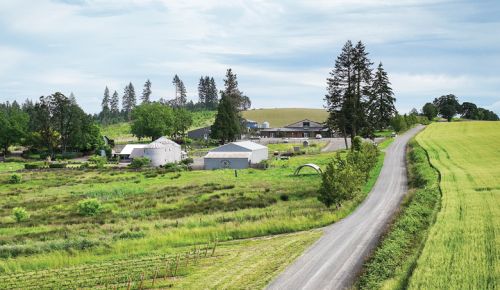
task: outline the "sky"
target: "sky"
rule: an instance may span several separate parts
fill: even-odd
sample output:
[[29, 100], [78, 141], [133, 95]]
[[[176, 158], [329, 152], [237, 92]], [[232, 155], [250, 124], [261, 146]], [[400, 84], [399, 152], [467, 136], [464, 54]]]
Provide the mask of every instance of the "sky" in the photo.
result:
[[294, 107], [323, 108], [326, 89], [326, 78], [346, 40], [363, 41], [374, 64], [382, 62], [389, 75], [397, 100], [396, 107], [403, 113], [445, 94], [454, 94], [462, 101], [470, 101], [500, 114], [500, 0], [449, 0], [288, 0], [274, 1], [252, 0], [176, 0], [1, 0], [0, 5], [0, 102], [33, 99], [59, 91], [69, 95], [72, 91], [81, 106], [90, 113], [98, 113], [105, 85], [122, 95], [125, 85], [132, 81], [139, 96], [146, 78], [152, 81], [153, 99], [172, 99], [175, 91], [172, 83], [173, 75], [178, 74], [187, 87], [188, 98], [196, 101], [198, 80], [203, 75], [213, 76], [221, 89], [226, 68], [232, 68], [238, 77], [240, 90], [250, 97], [253, 108]]

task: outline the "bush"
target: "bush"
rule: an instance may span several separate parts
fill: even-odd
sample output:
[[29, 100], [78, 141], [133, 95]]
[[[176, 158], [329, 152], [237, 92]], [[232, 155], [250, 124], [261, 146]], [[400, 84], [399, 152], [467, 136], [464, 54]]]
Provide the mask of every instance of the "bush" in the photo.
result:
[[281, 194], [280, 196], [280, 200], [284, 201], [288, 201], [289, 200], [289, 196], [286, 194]]
[[89, 158], [89, 162], [96, 165], [97, 168], [103, 168], [104, 166], [107, 162], [107, 158], [105, 157], [94, 155]]
[[66, 168], [67, 166], [67, 164], [65, 163], [50, 163], [49, 166], [49, 168]]
[[97, 199], [93, 198], [89, 198], [81, 201], [78, 204], [78, 211], [80, 215], [85, 216], [94, 216], [96, 215], [101, 211], [102, 207], [101, 202]]
[[186, 158], [182, 160], [181, 163], [187, 165], [189, 165], [193, 163], [194, 162], [193, 158]]
[[27, 163], [24, 165], [25, 169], [41, 169], [46, 168], [46, 167], [45, 163], [41, 162], [36, 162], [38, 163]]
[[9, 183], [12, 184], [17, 184], [21, 183], [22, 178], [21, 175], [17, 174], [12, 174], [9, 179]]
[[13, 210], [13, 214], [14, 218], [18, 223], [29, 219], [30, 215], [26, 210], [24, 207], [15, 207]]
[[132, 168], [141, 168], [149, 165], [151, 161], [150, 160], [149, 158], [145, 157], [138, 157], [134, 158], [129, 166]]

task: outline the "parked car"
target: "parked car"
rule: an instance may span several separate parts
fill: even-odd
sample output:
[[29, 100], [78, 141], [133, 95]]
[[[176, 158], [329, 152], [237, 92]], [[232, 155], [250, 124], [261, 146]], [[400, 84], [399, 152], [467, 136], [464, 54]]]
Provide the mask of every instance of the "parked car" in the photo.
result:
[[396, 137], [397, 137], [397, 136], [396, 132], [392, 132], [391, 135], [391, 137], [394, 137], [392, 138]]
[[320, 134], [318, 134], [314, 137], [317, 139], [322, 139], [322, 135]]

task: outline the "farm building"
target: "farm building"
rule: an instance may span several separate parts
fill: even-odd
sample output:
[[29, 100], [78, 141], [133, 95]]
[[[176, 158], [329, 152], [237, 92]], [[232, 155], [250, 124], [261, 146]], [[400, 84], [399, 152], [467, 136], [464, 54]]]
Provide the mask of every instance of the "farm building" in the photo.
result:
[[144, 148], [149, 145], [147, 144], [128, 144], [116, 155], [118, 155], [123, 159], [132, 159], [136, 157], [142, 157], [144, 153]]
[[144, 155], [142, 156], [149, 158], [151, 161], [151, 165], [156, 167], [164, 165], [168, 163], [173, 163], [180, 162], [182, 158], [182, 153], [180, 145], [164, 137], [161, 137], [148, 145], [144, 149]]
[[149, 144], [127, 144], [121, 151], [118, 155], [124, 159], [133, 159], [139, 157], [148, 157], [151, 161], [151, 165], [156, 167], [164, 165], [170, 163], [180, 162], [182, 154], [181, 147], [180, 145], [164, 137], [162, 137]]
[[211, 126], [201, 128], [192, 130], [187, 132], [187, 134], [188, 138], [193, 139], [199, 139], [208, 140], [208, 139], [210, 136], [211, 130]]
[[323, 124], [318, 122], [312, 121], [308, 119], [305, 119], [285, 126], [280, 128], [268, 128], [260, 130], [260, 137], [279, 138], [313, 138], [317, 135], [321, 135], [323, 137], [330, 137], [331, 133], [329, 129]]
[[262, 161], [268, 159], [268, 147], [249, 141], [243, 141], [239, 142], [234, 142], [223, 145], [210, 151], [204, 158], [204, 169], [218, 169], [225, 168], [240, 169], [247, 168], [253, 164], [257, 164]]

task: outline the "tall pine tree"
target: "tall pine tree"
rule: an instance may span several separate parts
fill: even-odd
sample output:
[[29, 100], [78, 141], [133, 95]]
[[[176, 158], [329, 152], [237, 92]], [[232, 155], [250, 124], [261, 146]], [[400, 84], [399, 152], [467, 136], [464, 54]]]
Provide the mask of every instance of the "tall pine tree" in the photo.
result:
[[370, 96], [369, 105], [369, 113], [370, 121], [373, 125], [373, 127], [379, 130], [383, 129], [390, 125], [391, 120], [397, 112], [394, 103], [396, 100], [393, 93], [387, 73], [384, 69], [382, 63], [379, 63], [378, 67], [374, 75]]
[[216, 139], [222, 144], [229, 142], [235, 141], [239, 136], [241, 132], [240, 118], [236, 109], [232, 101], [234, 97], [229, 96], [222, 92], [222, 96], [218, 108], [218, 110], [215, 121], [211, 128], [211, 138]]
[[224, 80], [225, 87], [224, 91], [225, 95], [232, 98], [232, 102], [235, 107], [238, 111], [241, 111], [249, 109], [251, 105], [250, 99], [241, 92], [238, 87], [237, 75], [233, 73], [231, 68], [229, 68], [226, 73], [226, 77]]
[[198, 88], [198, 98], [199, 96], [198, 103], [204, 108], [206, 108], [206, 104], [208, 95], [208, 85], [210, 84], [207, 84], [206, 79], [208, 77], [204, 77], [202, 76], [199, 81]]
[[179, 75], [175, 75], [173, 80], [172, 83], [174, 84], [175, 90], [175, 97], [173, 101], [173, 105], [177, 107], [185, 107], [187, 103], [187, 94], [186, 89], [183, 82], [178, 76]]
[[122, 103], [123, 110], [124, 114], [129, 122], [131, 119], [131, 113], [133, 109], [136, 105], [136, 96], [134, 87], [131, 82], [125, 88]]
[[149, 79], [145, 82], [144, 86], [143, 91], [141, 98], [142, 103], [149, 103], [150, 101], [150, 97], [152, 93], [151, 89], [151, 85], [152, 85]]
[[109, 112], [110, 110], [110, 95], [108, 87], [106, 85], [103, 97], [101, 107], [102, 105], [102, 112]]
[[111, 99], [109, 103], [111, 113], [113, 117], [114, 118], [118, 117], [119, 113], [119, 96], [116, 90], [114, 92]]
[[218, 93], [215, 81], [213, 77], [211, 77], [208, 81], [208, 76], [206, 81], [208, 84], [208, 93], [206, 101], [206, 105], [207, 109], [212, 110], [216, 109], [218, 105], [219, 100], [218, 97]]

